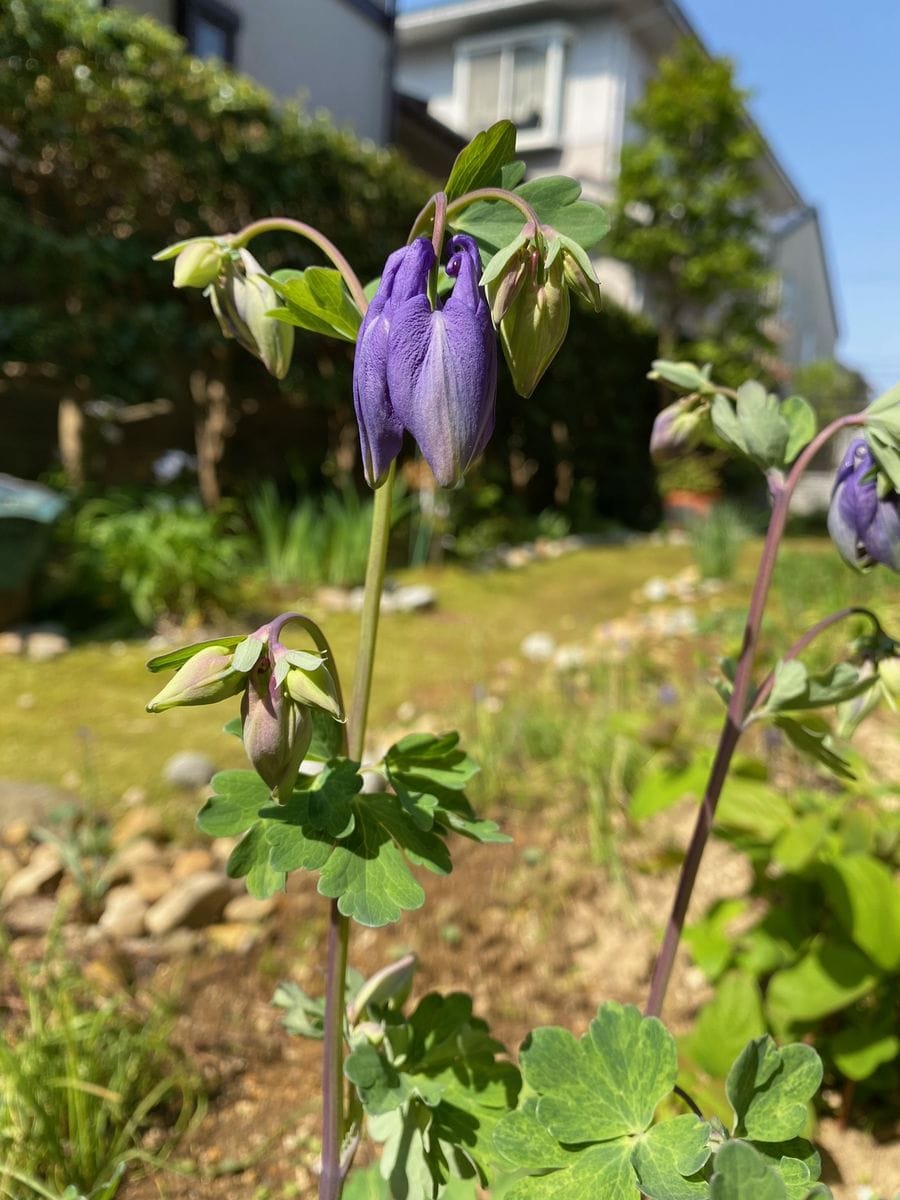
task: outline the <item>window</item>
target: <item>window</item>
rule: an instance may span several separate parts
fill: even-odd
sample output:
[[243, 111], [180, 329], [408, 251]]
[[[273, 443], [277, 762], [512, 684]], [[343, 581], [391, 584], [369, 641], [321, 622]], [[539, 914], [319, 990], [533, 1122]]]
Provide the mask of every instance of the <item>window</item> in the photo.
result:
[[454, 94], [458, 126], [469, 135], [501, 118], [511, 119], [519, 131], [518, 145], [524, 149], [551, 145], [559, 141], [565, 46], [571, 35], [567, 26], [554, 23], [465, 40], [457, 45], [454, 84]]
[[178, 24], [179, 31], [186, 37], [191, 52], [201, 58], [217, 58], [234, 66], [235, 60], [236, 38], [240, 23], [238, 16], [218, 0], [182, 0], [179, 5]]

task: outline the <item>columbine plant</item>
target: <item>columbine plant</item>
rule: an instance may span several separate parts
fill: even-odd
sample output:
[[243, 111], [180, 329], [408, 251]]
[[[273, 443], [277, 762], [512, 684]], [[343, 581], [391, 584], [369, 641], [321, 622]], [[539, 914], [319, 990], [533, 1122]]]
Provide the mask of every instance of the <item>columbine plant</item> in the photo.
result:
[[[475, 138], [458, 157], [445, 189], [427, 201], [403, 246], [388, 258], [381, 278], [365, 288], [336, 246], [317, 230], [289, 218], [262, 219], [231, 236], [179, 242], [156, 257], [175, 259], [175, 286], [204, 288], [225, 335], [236, 339], [280, 379], [288, 370], [296, 326], [356, 343], [353, 389], [365, 477], [376, 495], [357, 664], [346, 714], [336, 664], [322, 631], [304, 614], [286, 613], [250, 634], [191, 646], [152, 660], [150, 670], [178, 668], [149, 710], [241, 698], [240, 719], [226, 727], [241, 736], [253, 770], [220, 772], [197, 822], [211, 836], [241, 836], [226, 868], [257, 896], [271, 895], [295, 869], [316, 872], [319, 892], [331, 900], [324, 998], [316, 999], [287, 984], [275, 993], [289, 1030], [323, 1040], [323, 1110], [320, 1200], [340, 1198], [364, 1131], [382, 1145], [380, 1172], [388, 1195], [406, 1200], [434, 1200], [457, 1177], [488, 1185], [497, 1171], [517, 1174], [509, 1200], [552, 1200], [584, 1195], [622, 1199], [792, 1200], [829, 1195], [818, 1180], [818, 1156], [801, 1136], [822, 1069], [814, 1049], [758, 1038], [741, 1053], [728, 1078], [732, 1128], [705, 1118], [677, 1084], [675, 1041], [658, 1020], [692, 888], [734, 749], [747, 725], [767, 719], [831, 769], [846, 769], [813, 709], [840, 703], [846, 725], [856, 725], [878, 696], [897, 693], [897, 646], [867, 609], [829, 614], [798, 641], [757, 688], [751, 678], [772, 571], [792, 492], [806, 464], [832, 434], [848, 424], [864, 428], [838, 473], [830, 527], [843, 557], [855, 567], [899, 564], [897, 489], [900, 484], [900, 392], [816, 434], [814, 410], [799, 397], [780, 401], [753, 382], [732, 393], [692, 364], [656, 363], [656, 374], [687, 394], [661, 413], [653, 433], [653, 453], [666, 458], [707, 442], [749, 457], [766, 473], [774, 506], [738, 663], [726, 672], [727, 717], [654, 972], [646, 1011], [605, 1003], [580, 1042], [563, 1029], [536, 1029], [522, 1050], [520, 1075], [462, 994], [426, 996], [407, 1012], [415, 961], [406, 957], [365, 981], [347, 972], [351, 924], [381, 926], [425, 902], [411, 864], [442, 874], [451, 871], [450, 834], [490, 844], [507, 840], [494, 823], [476, 818], [464, 791], [476, 769], [453, 734], [407, 736], [376, 762], [364, 762], [365, 736], [397, 455], [410, 434], [441, 486], [458, 486], [493, 432], [499, 343], [519, 394], [529, 396], [565, 341], [572, 293], [597, 310], [601, 291], [588, 253], [607, 228], [602, 210], [581, 200], [575, 181], [555, 177], [524, 183], [512, 125], [503, 121]], [[811, 675], [797, 657], [818, 633], [852, 615], [864, 615], [872, 630], [856, 647], [857, 660]], [[313, 241], [333, 265], [267, 275], [247, 248], [252, 239], [276, 229]], [[289, 649], [281, 639], [288, 623], [306, 632], [310, 650]], [[665, 1099], [692, 1110], [660, 1121], [656, 1111]], [[301, 773], [305, 759], [320, 763], [318, 774]]]

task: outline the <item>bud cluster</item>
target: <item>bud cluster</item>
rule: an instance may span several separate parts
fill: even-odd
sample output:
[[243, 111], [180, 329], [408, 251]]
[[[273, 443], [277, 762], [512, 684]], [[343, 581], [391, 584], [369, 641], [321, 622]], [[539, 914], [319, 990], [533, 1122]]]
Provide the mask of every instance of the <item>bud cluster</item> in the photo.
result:
[[290, 649], [280, 641], [281, 629], [297, 615], [285, 613], [234, 645], [235, 639], [227, 639], [230, 645], [202, 644], [183, 663], [166, 686], [147, 704], [147, 711], [156, 713], [175, 707], [211, 704], [241, 694], [242, 743], [255, 770], [273, 791], [283, 798], [291, 792], [313, 736], [312, 712], [315, 708], [338, 721], [344, 720], [338, 685], [323, 654]]

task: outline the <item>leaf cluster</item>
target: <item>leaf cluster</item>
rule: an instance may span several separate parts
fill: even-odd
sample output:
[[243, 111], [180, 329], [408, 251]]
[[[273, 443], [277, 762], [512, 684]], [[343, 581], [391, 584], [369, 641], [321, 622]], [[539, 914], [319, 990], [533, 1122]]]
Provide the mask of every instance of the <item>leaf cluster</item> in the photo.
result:
[[[367, 926], [380, 926], [398, 920], [403, 911], [418, 908], [424, 901], [424, 892], [411, 868], [420, 866], [436, 874], [447, 874], [453, 869], [445, 838], [452, 831], [480, 842], [507, 842], [494, 822], [477, 820], [463, 789], [477, 769], [458, 745], [458, 734], [414, 734], [390, 748], [384, 766], [394, 791], [363, 793], [359, 765], [343, 758], [330, 757], [317, 777], [302, 777], [286, 804], [273, 804], [268, 788], [253, 771], [221, 771], [212, 781], [213, 794], [198, 815], [198, 827], [212, 836], [242, 836], [227, 862], [227, 872], [233, 878], [245, 878], [249, 893], [263, 898], [283, 888], [288, 872], [301, 869], [316, 871], [319, 893], [337, 900], [340, 912]], [[321, 726], [332, 728], [336, 724], [328, 718]], [[330, 749], [319, 740], [320, 753]]]
[[749, 1043], [730, 1070], [727, 1088], [734, 1115], [731, 1133], [693, 1113], [653, 1122], [656, 1109], [675, 1087], [678, 1070], [675, 1041], [658, 1019], [643, 1017], [635, 1007], [606, 1003], [581, 1039], [557, 1027], [534, 1030], [520, 1053], [525, 1088], [523, 1104], [500, 1122], [493, 1138], [499, 1155], [509, 1166], [528, 1173], [507, 1192], [511, 1200], [579, 1200], [601, 1195], [610, 1200], [705, 1200], [732, 1200], [752, 1194], [746, 1190], [749, 1177], [760, 1176], [773, 1200], [807, 1200], [830, 1193], [816, 1182], [819, 1172], [818, 1156], [800, 1136], [807, 1122], [807, 1106], [821, 1079], [821, 1065], [813, 1049], [797, 1044], [778, 1050], [768, 1036]]

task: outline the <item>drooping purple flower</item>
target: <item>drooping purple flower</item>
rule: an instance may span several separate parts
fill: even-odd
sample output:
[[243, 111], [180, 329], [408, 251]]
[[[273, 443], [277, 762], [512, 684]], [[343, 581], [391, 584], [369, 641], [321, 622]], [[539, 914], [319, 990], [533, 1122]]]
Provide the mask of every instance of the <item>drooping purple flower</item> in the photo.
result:
[[435, 260], [430, 242], [422, 238], [389, 258], [381, 284], [360, 330], [354, 372], [354, 394], [367, 480], [377, 487], [399, 450], [404, 427], [413, 435], [440, 486], [454, 486], [488, 442], [494, 426], [497, 362], [496, 345], [487, 302], [478, 283], [481, 267], [476, 243], [464, 234], [450, 239], [451, 257], [446, 270], [457, 282], [444, 305], [432, 309], [427, 293], [428, 277]]
[[848, 564], [858, 570], [865, 570], [880, 562], [895, 571], [900, 571], [900, 498], [892, 491], [885, 497], [879, 497], [872, 456], [864, 439], [858, 438], [850, 444], [837, 472], [828, 515], [829, 532], [840, 554]]

